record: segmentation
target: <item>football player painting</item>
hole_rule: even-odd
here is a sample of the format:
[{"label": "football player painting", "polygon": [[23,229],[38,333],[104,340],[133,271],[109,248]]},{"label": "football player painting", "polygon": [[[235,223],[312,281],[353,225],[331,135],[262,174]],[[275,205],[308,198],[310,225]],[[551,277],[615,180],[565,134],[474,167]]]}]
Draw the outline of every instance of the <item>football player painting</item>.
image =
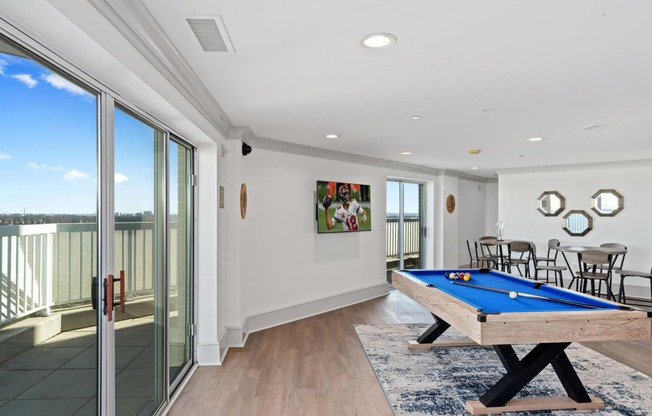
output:
[{"label": "football player painting", "polygon": [[[325,196],[322,202],[324,208],[326,225],[329,230],[333,229],[337,224],[341,224],[343,231],[356,231],[359,227],[358,221],[365,223],[367,219],[366,212],[355,199],[351,199],[349,188],[343,185],[338,188],[337,195],[338,199],[342,204],[335,211],[332,218],[329,211],[332,201],[330,195]],[[357,217],[360,213],[360,218]]]}]

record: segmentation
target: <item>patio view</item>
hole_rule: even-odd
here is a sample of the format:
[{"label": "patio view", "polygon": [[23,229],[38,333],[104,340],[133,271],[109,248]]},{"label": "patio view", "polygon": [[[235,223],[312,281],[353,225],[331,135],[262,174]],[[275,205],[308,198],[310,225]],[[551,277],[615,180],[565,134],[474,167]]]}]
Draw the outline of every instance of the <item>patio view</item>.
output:
[{"label": "patio view", "polygon": [[[4,416],[42,414],[68,416],[97,414],[113,407],[116,414],[151,415],[166,402],[192,363],[192,184],[193,149],[155,121],[52,66],[0,36],[0,124],[4,132],[0,145],[0,180],[5,198],[0,199],[0,413]],[[114,285],[114,305],[124,300],[125,312],[116,306],[113,319],[107,319],[112,307],[104,305],[104,298],[109,298],[108,275],[119,277],[123,271],[125,278]]]}]

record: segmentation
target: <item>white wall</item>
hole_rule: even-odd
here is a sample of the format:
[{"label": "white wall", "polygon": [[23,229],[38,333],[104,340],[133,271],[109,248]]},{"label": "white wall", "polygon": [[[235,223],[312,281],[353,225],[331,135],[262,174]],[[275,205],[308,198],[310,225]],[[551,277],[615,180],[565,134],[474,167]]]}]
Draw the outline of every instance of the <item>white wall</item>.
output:
[{"label": "white wall", "polygon": [[[458,190],[459,194],[457,206],[458,216],[458,240],[457,265],[464,265],[469,263],[469,258],[466,243],[467,239],[474,241],[486,234],[487,222],[487,211],[497,212],[497,195],[489,193],[486,183],[479,182],[466,179],[460,179],[458,183]],[[492,207],[488,207],[488,195],[492,195],[492,199],[494,202]]]},{"label": "white wall", "polygon": [[[652,246],[650,242],[652,227],[649,212],[652,202],[649,179],[652,175],[652,166],[629,166],[620,167],[606,167],[602,169],[571,170],[522,173],[502,173],[499,178],[499,218],[505,222],[505,238],[531,240],[537,243],[538,251],[545,250],[548,238],[558,238],[563,245],[599,245],[606,242],[615,242],[624,244],[629,248],[624,267],[632,270],[649,271],[652,264]],[[624,209],[614,217],[600,217],[591,210],[591,197],[597,190],[610,188],[615,189],[624,196]],[[570,236],[563,229],[563,215],[569,210],[584,209],[593,219],[593,230],[583,237]],[[537,198],[543,191],[557,191],[565,197],[566,209],[558,217],[546,217],[537,211]],[[646,287],[628,290],[627,294],[649,297],[649,281],[629,277],[627,284]]]},{"label": "white wall", "polygon": [[495,181],[493,182],[489,182],[485,184],[486,195],[485,206],[485,230],[483,235],[496,235],[496,224],[499,220],[498,204],[499,186],[499,182]]},{"label": "white wall", "polygon": [[[229,189],[239,189],[241,181],[246,183],[248,192],[248,211],[245,219],[232,219],[226,240],[230,241],[232,235],[241,242],[237,245],[227,245],[224,258],[227,262],[239,257],[241,266],[230,268],[232,274],[239,273],[239,288],[234,286],[220,297],[242,297],[241,315],[232,314],[226,325],[234,328],[241,326],[245,330],[256,330],[267,323],[274,324],[273,320],[267,321],[263,316],[277,313],[276,319],[292,320],[300,317],[302,305],[350,293],[383,288],[386,294],[385,227],[386,182],[388,177],[416,180],[426,183],[426,189],[432,189],[433,177],[390,170],[383,168],[264,150],[254,148],[252,153],[246,157],[230,152],[227,158],[240,158],[242,173],[240,177],[232,177],[227,185]],[[315,216],[316,180],[328,180],[371,184],[371,211],[372,231],[355,233],[317,234]],[[426,200],[427,217],[433,210],[433,195]],[[234,209],[234,201],[230,201],[227,209]],[[246,324],[255,316],[256,324]],[[428,253],[432,265],[434,253]],[[285,316],[279,313],[284,310],[290,310]],[[227,280],[234,280],[236,276],[226,276]],[[237,199],[236,195],[229,194],[229,199]]]},{"label": "white wall", "polygon": [[[240,141],[229,141],[230,152],[220,161],[223,182],[226,189],[226,213],[219,232],[224,234],[224,251],[219,253],[218,261],[227,263],[223,275],[218,275],[219,284],[218,303],[227,305],[223,320],[218,319],[221,347],[241,345],[247,333],[301,318],[369,298],[386,294],[386,182],[388,178],[422,182],[426,190],[425,220],[432,231],[426,240],[424,266],[429,267],[457,267],[457,244],[449,241],[459,233],[457,220],[458,210],[452,215],[445,212],[443,194],[452,193],[458,197],[458,207],[473,206],[474,215],[482,220],[479,224],[465,224],[465,229],[477,237],[483,232],[486,193],[483,188],[478,199],[477,184],[471,185],[472,181],[463,181],[465,188],[458,191],[459,180],[455,177],[430,175],[254,148],[250,155],[243,157],[239,151]],[[315,216],[316,180],[354,182],[371,185],[371,210],[372,232],[317,234]],[[239,217],[238,196],[241,183],[246,183],[248,194],[248,210],[244,221]]]}]

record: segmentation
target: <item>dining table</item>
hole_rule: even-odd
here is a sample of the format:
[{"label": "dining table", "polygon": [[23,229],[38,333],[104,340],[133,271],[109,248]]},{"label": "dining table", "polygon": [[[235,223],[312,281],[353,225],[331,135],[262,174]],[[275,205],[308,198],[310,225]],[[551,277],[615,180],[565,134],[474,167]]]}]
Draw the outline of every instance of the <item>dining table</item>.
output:
[{"label": "dining table", "polygon": [[[623,249],[610,247],[575,245],[569,245],[561,246],[561,245],[556,248],[562,255],[567,266],[572,279],[568,287],[570,289],[577,278],[576,272],[570,263],[566,253],[577,253],[588,250],[592,250],[601,251],[613,255],[611,267],[615,261],[617,255],[623,255],[627,253],[627,249]],[[610,300],[615,298],[611,289],[612,280],[610,275],[608,281],[606,282],[607,288],[607,299]],[[579,264],[575,267],[580,267]]]}]

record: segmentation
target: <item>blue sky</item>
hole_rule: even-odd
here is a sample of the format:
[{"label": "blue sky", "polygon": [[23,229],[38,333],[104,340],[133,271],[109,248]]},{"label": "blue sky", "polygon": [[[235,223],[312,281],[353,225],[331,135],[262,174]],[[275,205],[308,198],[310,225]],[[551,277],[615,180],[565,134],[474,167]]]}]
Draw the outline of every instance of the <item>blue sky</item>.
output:
[{"label": "blue sky", "polygon": [[[0,200],[0,213],[53,213],[92,214],[96,212],[97,198],[97,100],[95,96],[32,60],[0,52],[0,123],[2,134],[0,138],[0,181],[2,192]],[[115,127],[115,154],[116,212],[140,212],[153,209],[153,128],[117,109]]]},{"label": "blue sky", "polygon": [[[404,183],[404,209],[406,214],[417,214],[419,211],[419,201],[418,184],[410,183]],[[387,181],[387,213],[399,213],[399,182]]]}]

